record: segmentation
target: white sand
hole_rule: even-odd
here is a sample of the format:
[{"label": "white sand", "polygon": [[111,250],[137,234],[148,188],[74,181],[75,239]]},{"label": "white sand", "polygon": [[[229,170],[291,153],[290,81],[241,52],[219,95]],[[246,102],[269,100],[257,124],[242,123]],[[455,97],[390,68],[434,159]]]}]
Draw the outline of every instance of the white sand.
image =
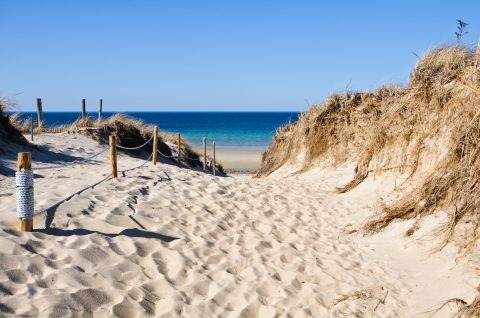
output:
[{"label": "white sand", "polygon": [[[459,297],[470,303],[474,297],[479,280],[470,264],[450,246],[437,253],[431,252],[439,243],[424,230],[408,238],[403,235],[411,222],[396,222],[384,232],[373,236],[364,236],[358,232],[363,222],[374,213],[376,197],[393,185],[387,180],[368,180],[349,194],[337,194],[334,187],[351,178],[352,167],[335,170],[318,170],[301,177],[284,177],[281,172],[267,179],[251,179],[247,177],[216,177],[166,164],[149,165],[128,172],[84,192],[61,205],[51,215],[51,228],[47,232],[21,233],[16,230],[13,178],[0,176],[0,316],[18,315],[121,317],[165,316],[210,317],[410,317],[434,309],[450,297]],[[42,209],[108,174],[108,163],[41,171],[35,180],[36,208]],[[69,154],[84,157],[102,148],[80,135],[45,135],[36,139],[39,144],[50,143],[52,150],[69,148]],[[119,169],[137,166],[141,160],[120,155]],[[34,219],[36,229],[45,228],[46,216],[40,215]],[[52,156],[34,153],[34,167],[40,165],[37,160],[51,160]],[[442,215],[424,221],[424,228],[442,221]],[[453,310],[446,306],[436,317],[451,317]],[[14,158],[1,164],[14,170]]]},{"label": "white sand", "polygon": [[[242,169],[255,170],[260,168],[263,151],[261,150],[252,150],[236,149],[216,148],[216,158],[217,162],[221,164],[226,169]],[[208,155],[212,156],[212,149],[208,149]],[[201,149],[196,149],[200,154],[204,151]]]}]

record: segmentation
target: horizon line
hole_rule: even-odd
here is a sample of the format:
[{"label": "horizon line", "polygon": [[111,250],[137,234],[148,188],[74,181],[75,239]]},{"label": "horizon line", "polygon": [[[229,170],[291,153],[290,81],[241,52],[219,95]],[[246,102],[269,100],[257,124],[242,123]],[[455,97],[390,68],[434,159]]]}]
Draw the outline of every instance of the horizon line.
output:
[{"label": "horizon line", "polygon": [[[258,110],[245,111],[241,110],[222,110],[220,111],[214,110],[162,110],[158,111],[140,110],[131,111],[127,110],[120,111],[118,110],[110,110],[108,111],[102,111],[102,113],[120,113],[124,112],[135,113],[133,112],[140,113],[140,112],[147,113],[207,113],[301,113],[307,110],[299,111],[301,110],[284,110],[280,111]],[[44,113],[53,113],[57,112],[68,113],[82,113],[82,111],[71,111],[55,110],[53,111],[41,111]],[[27,110],[23,111],[7,110],[6,113],[18,113],[33,112],[36,114],[37,110]],[[87,109],[86,113],[98,113],[98,111],[88,111]]]}]

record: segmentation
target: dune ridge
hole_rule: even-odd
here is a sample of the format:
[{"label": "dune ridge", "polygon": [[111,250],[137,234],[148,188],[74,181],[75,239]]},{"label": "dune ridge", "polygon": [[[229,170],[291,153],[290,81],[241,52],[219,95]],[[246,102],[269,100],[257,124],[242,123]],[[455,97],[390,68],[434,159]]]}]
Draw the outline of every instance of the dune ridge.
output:
[{"label": "dune ridge", "polygon": [[[295,166],[297,175],[318,166],[333,167],[349,162],[355,162],[355,174],[350,181],[338,187],[339,193],[347,192],[361,184],[368,176],[376,177],[393,172],[407,179],[395,190],[400,196],[384,204],[379,210],[379,214],[366,225],[366,231],[377,232],[397,219],[410,219],[431,214],[440,209],[448,211],[450,218],[446,226],[441,229],[445,244],[450,240],[458,223],[462,223],[461,231],[468,231],[466,246],[472,247],[476,243],[480,189],[478,181],[480,174],[480,161],[477,156],[480,127],[479,115],[480,89],[480,48],[474,51],[466,47],[456,45],[436,48],[428,52],[420,59],[412,72],[410,81],[406,87],[382,87],[374,92],[334,94],[322,105],[315,106],[302,115],[298,123],[285,126],[278,130],[272,145],[264,154],[258,177],[265,177],[284,166]],[[412,227],[408,233],[412,233],[419,227]]]}]

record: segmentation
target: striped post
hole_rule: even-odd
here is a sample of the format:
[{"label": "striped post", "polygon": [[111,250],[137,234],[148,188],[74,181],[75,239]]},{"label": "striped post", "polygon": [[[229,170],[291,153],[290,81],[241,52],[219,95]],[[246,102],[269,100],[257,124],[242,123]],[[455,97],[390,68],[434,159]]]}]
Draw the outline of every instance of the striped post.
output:
[{"label": "striped post", "polygon": [[[32,181],[33,175],[23,175],[26,173],[32,174],[31,169],[32,157],[30,152],[18,152],[17,165],[16,185],[17,195],[17,217],[19,217],[19,230],[25,232],[33,232],[33,179]],[[25,183],[31,182],[30,186]],[[30,181],[26,180],[30,178]]]}]

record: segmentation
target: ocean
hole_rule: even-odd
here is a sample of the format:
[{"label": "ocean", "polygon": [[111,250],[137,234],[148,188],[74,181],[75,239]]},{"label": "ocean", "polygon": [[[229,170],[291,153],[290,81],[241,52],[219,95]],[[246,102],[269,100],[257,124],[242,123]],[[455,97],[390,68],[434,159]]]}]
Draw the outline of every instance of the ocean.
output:
[{"label": "ocean", "polygon": [[[290,122],[296,122],[300,113],[296,112],[121,112],[130,116],[141,119],[148,124],[157,124],[160,130],[180,134],[195,146],[201,147],[204,135],[209,143],[215,141],[218,148],[224,148],[254,150],[264,150],[271,144],[276,129]],[[44,112],[44,123],[51,126],[71,123],[80,117],[82,113],[74,112]],[[23,112],[20,117],[27,118],[33,115],[36,120],[36,112]],[[109,117],[116,112],[103,112],[104,117]],[[96,117],[98,113],[90,113],[87,115]]]}]

